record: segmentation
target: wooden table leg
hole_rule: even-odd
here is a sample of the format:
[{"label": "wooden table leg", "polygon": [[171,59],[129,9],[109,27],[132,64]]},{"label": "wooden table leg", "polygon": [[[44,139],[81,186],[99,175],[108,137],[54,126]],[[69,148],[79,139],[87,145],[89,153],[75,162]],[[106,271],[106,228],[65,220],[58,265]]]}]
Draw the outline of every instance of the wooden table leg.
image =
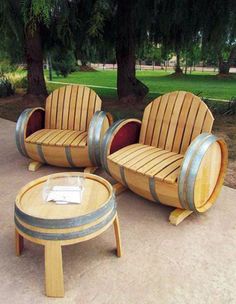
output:
[{"label": "wooden table leg", "polygon": [[119,222],[118,215],[117,215],[114,221],[113,226],[114,224],[114,229],[116,241],[117,249],[117,256],[120,257],[122,256],[122,248],[121,243],[120,228]]},{"label": "wooden table leg", "polygon": [[62,253],[62,249],[60,244],[56,241],[48,241],[46,245],[45,246],[45,279],[46,295],[50,297],[64,297],[64,285],[63,274]]},{"label": "wooden table leg", "polygon": [[17,230],[15,228],[15,247],[16,255],[19,256],[20,256],[23,250],[24,246],[24,241],[23,237],[19,234]]}]

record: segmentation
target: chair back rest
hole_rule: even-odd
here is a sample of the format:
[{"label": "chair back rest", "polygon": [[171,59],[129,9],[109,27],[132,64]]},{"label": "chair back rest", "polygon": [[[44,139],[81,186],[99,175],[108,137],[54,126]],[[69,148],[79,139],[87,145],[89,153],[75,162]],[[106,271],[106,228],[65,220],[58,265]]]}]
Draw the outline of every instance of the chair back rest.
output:
[{"label": "chair back rest", "polygon": [[191,93],[183,91],[175,91],[164,95],[157,98],[149,104],[145,109],[143,116],[139,142],[143,144],[154,146],[159,148],[178,153],[184,154],[190,144],[198,134],[205,132],[211,132],[214,120],[211,112],[203,101],[198,97]]},{"label": "chair back rest", "polygon": [[45,129],[64,129],[86,131],[88,130],[89,124],[92,117],[95,112],[101,109],[101,100],[97,94],[91,89],[87,87],[79,85],[68,85],[55,90],[48,96],[46,100],[45,119]]}]

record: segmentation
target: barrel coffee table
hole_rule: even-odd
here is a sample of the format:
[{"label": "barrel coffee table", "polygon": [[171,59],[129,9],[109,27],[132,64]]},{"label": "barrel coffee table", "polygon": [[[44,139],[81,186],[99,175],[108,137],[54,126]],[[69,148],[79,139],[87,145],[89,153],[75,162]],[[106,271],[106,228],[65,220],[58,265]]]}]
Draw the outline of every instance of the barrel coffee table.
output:
[{"label": "barrel coffee table", "polygon": [[[64,292],[63,272],[62,259],[62,246],[74,244],[91,239],[99,235],[106,230],[113,224],[117,248],[117,257],[122,256],[119,223],[116,207],[115,197],[113,191],[112,185],[104,179],[98,176],[86,173],[75,172],[71,173],[60,173],[54,174],[37,179],[29,183],[21,189],[17,196],[15,204],[16,247],[16,255],[20,255],[23,249],[23,238],[38,244],[44,245],[45,251],[45,275],[46,295],[52,297],[64,297]],[[64,178],[69,176],[76,177],[81,176],[85,176],[84,191],[81,204],[75,204],[59,205],[52,202],[44,202],[42,194],[43,188],[48,178]]]}]

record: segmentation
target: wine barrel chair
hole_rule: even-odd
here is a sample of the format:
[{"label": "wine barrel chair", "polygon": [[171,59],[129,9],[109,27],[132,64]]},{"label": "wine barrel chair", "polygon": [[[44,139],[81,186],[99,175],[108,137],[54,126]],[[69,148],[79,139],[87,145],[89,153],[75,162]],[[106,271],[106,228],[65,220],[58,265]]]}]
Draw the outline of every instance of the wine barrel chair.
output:
[{"label": "wine barrel chair", "polygon": [[204,212],[212,206],[218,195],[222,186],[227,166],[228,156],[227,147],[224,141],[211,134],[214,119],[206,104],[198,97],[188,92],[180,91],[169,93],[157,98],[145,107],[142,122],[136,119],[121,120],[114,123],[106,132],[103,140],[101,156],[104,169],[115,179],[124,186],[147,199],[177,208],[170,214],[170,222],[176,225],[193,212],[200,213]]},{"label": "wine barrel chair", "polygon": [[[27,109],[23,111],[18,120],[16,126],[16,144],[18,149],[21,154],[33,160],[29,166],[29,170],[34,171],[38,169],[42,164],[48,164],[63,167],[87,167],[94,168],[100,166],[100,144],[104,134],[112,122],[111,114],[101,111],[101,99],[94,91],[87,87],[79,85],[69,85],[55,90],[47,97],[45,109],[39,108]],[[92,172],[92,169],[86,172]]]}]

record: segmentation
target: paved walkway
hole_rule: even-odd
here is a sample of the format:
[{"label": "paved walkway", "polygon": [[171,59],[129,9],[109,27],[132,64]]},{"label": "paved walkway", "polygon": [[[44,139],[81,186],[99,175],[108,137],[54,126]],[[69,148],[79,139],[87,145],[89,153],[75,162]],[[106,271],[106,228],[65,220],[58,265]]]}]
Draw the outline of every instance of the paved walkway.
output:
[{"label": "paved walkway", "polygon": [[96,239],[76,245],[64,247],[63,252],[65,291],[65,299],[49,299],[44,296],[44,268],[43,247],[26,241],[24,254],[20,257],[16,257],[14,253],[14,224],[13,220],[14,204],[14,199],[20,187],[31,180],[46,174],[66,170],[45,166],[35,173],[27,171],[28,160],[24,158],[17,152],[14,141],[15,123],[0,118],[0,259],[0,303],[12,304],[17,303],[43,304],[47,303],[106,304],[211,304],[236,303],[236,191],[225,186],[215,206],[208,212],[200,216],[193,215],[176,228],[168,223],[168,218],[171,208],[153,203],[143,199],[128,191],[120,195],[118,199],[118,208],[121,224],[121,229],[124,252],[124,256],[119,259],[114,255],[115,242],[112,229],[110,229]]}]

